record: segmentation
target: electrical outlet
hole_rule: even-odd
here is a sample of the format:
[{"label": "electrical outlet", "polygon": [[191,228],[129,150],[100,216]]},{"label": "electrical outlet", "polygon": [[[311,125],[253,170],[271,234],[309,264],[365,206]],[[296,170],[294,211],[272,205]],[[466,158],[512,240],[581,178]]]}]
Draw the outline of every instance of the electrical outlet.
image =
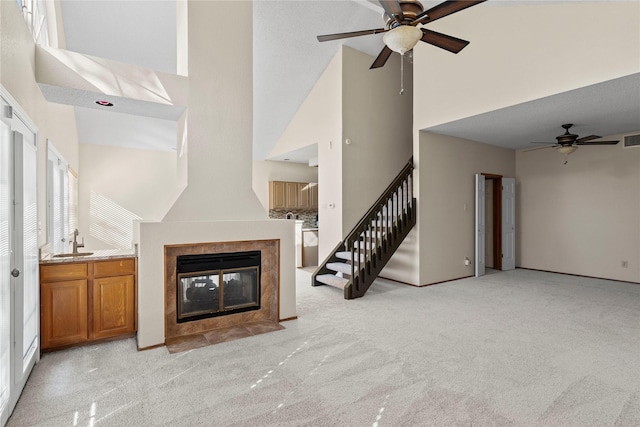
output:
[{"label": "electrical outlet", "polygon": [[621,262],[621,267],[624,268],[628,268],[628,261],[624,260],[622,261]]}]

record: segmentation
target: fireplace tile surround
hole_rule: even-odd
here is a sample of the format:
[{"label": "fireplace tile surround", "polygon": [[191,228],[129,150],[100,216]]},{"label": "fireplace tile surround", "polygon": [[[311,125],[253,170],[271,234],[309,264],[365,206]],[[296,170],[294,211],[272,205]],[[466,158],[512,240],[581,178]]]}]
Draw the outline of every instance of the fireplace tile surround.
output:
[{"label": "fireplace tile surround", "polygon": [[[165,291],[165,340],[175,342],[177,338],[206,334],[207,340],[211,343],[216,342],[216,329],[220,334],[231,329],[248,325],[273,322],[277,324],[279,317],[279,270],[280,240],[253,240],[251,241],[217,242],[207,242],[203,243],[164,245]],[[257,251],[261,251],[261,306],[260,310],[237,313],[182,323],[177,323],[177,292],[176,267],[177,257],[183,255],[212,254]]]}]

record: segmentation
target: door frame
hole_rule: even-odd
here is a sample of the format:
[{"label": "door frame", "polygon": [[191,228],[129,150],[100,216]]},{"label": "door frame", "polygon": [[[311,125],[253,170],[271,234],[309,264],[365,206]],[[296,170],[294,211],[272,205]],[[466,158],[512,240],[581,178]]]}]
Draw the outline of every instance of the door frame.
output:
[{"label": "door frame", "polygon": [[493,269],[498,270],[502,270],[502,180],[503,176],[494,174],[484,173],[480,173],[485,177],[485,181],[487,180],[491,181],[493,193],[492,218],[491,218],[493,230],[492,237],[493,241],[492,243],[493,249],[492,253],[493,257]]}]

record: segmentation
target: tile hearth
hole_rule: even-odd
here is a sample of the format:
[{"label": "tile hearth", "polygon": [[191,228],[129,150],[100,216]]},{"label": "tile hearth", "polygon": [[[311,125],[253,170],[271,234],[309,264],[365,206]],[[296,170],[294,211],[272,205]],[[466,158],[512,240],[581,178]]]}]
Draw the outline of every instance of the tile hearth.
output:
[{"label": "tile hearth", "polygon": [[217,329],[196,334],[166,339],[166,346],[169,353],[176,353],[234,340],[285,329],[281,324],[268,320],[253,322],[245,324]]}]

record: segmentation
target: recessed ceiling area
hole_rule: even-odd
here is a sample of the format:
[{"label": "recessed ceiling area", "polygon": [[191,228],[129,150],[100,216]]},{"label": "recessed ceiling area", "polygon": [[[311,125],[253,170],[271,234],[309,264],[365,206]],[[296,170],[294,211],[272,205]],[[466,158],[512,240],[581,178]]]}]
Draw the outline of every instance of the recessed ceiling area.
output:
[{"label": "recessed ceiling area", "polygon": [[640,127],[640,73],[631,75],[509,107],[424,129],[435,133],[473,140],[512,149],[536,148],[532,141],[555,143],[555,137],[563,133],[562,124],[567,123],[575,124],[571,132],[581,136],[594,135],[606,136],[638,131]]}]

